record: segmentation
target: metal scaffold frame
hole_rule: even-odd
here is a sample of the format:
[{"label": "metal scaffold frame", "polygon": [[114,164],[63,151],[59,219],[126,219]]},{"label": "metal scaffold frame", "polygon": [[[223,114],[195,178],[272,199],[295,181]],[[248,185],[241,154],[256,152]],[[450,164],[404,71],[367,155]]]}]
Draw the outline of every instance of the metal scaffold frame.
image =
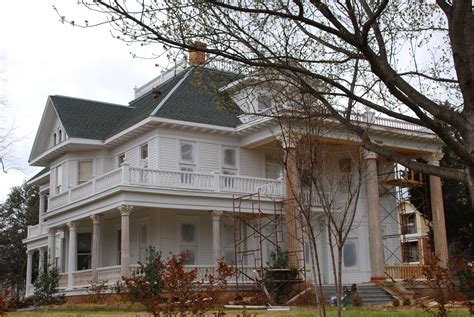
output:
[{"label": "metal scaffold frame", "polygon": [[291,221],[295,228],[296,237],[290,236],[290,238],[294,238],[299,248],[287,253],[289,259],[296,257],[296,269],[300,272],[298,281],[306,281],[306,275],[303,228],[301,220],[301,212],[295,212],[295,219],[285,219],[285,206],[289,201],[272,199],[273,208],[272,212],[264,212],[261,207],[262,202],[261,200],[262,196],[258,191],[257,193],[234,197],[233,202],[234,240],[234,263],[236,270],[236,291],[239,296],[243,291],[248,290],[249,280],[253,286],[253,290],[264,290],[264,280],[265,274],[269,269],[265,259],[265,252],[268,256],[269,251],[276,252],[285,251],[285,236],[289,237],[285,231],[285,221]]},{"label": "metal scaffold frame", "polygon": [[[408,242],[407,234],[410,224],[406,221],[407,215],[412,214],[407,212],[406,207],[406,203],[418,202],[414,207],[416,211],[420,212],[426,223],[430,221],[426,219],[426,215],[423,211],[429,205],[425,198],[429,197],[426,192],[428,189],[424,181],[423,174],[409,169],[396,163],[393,171],[388,173],[379,174],[379,184],[383,189],[379,196],[392,196],[397,202],[393,208],[388,208],[381,203],[382,210],[385,211],[385,217],[381,218],[382,223],[389,218],[393,221],[398,224],[398,233],[392,234],[385,234],[381,237],[385,240],[392,239],[399,239],[400,243],[396,249],[389,249],[384,242],[384,251],[389,255],[386,260],[394,259],[401,263],[405,263],[408,256],[409,251],[402,246]],[[418,251],[418,258],[422,257],[420,248]]]}]

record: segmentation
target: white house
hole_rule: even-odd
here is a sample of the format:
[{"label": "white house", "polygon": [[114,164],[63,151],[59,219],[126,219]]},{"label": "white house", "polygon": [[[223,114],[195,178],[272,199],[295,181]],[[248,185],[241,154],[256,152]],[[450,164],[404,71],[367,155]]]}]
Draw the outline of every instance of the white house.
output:
[{"label": "white house", "polygon": [[[28,235],[24,242],[27,246],[27,294],[32,294],[31,278],[34,252],[39,252],[41,268],[47,263],[58,266],[61,273],[60,287],[70,294],[76,293],[92,281],[105,280],[112,282],[130,274],[139,261],[144,261],[147,246],[153,245],[165,255],[169,253],[188,252],[189,265],[212,270],[217,258],[224,257],[230,264],[234,259],[234,197],[262,192],[259,203],[263,213],[273,214],[276,205],[288,196],[282,171],[276,158],[282,147],[275,139],[275,124],[271,118],[239,114],[238,91],[230,94],[217,88],[227,87],[239,79],[236,75],[206,66],[181,64],[135,90],[136,96],[127,106],[63,96],[49,95],[29,160],[31,165],[46,167],[29,181],[40,188],[39,224],[28,228]],[[366,159],[367,175],[358,205],[356,224],[344,251],[344,274],[346,282],[361,282],[384,276],[384,265],[395,264],[384,258],[384,248],[398,249],[400,239],[383,240],[383,236],[399,234],[399,225],[384,214],[385,207],[396,205],[396,201],[379,193],[377,172],[393,170],[394,163],[367,152]],[[391,149],[414,157],[437,158],[441,144],[433,133],[416,125],[392,119],[372,117],[371,138]],[[344,159],[341,153],[352,150],[347,142],[335,142],[334,161]],[[350,136],[339,132],[336,125],[333,133],[327,136],[335,141],[346,141]],[[262,111],[269,106],[262,91],[262,97],[255,98],[255,107]],[[330,264],[322,262],[324,281],[331,282]],[[321,235],[320,252],[327,255],[328,247],[325,236]],[[252,206],[245,202],[241,212],[250,212]],[[266,262],[271,245],[266,249],[262,262]],[[250,239],[244,247],[251,250],[254,242]],[[440,189],[432,182],[433,191],[440,194]],[[316,203],[315,213],[321,210]],[[306,262],[311,262],[306,251]],[[249,268],[254,264],[246,262]]]}]

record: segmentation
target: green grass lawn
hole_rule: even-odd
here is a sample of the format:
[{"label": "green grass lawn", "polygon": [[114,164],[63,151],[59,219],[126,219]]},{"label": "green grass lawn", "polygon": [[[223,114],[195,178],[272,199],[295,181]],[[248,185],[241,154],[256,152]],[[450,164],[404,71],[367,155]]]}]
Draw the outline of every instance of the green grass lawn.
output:
[{"label": "green grass lawn", "polygon": [[[93,316],[98,317],[102,316],[107,317],[111,316],[124,317],[145,317],[152,316],[146,312],[134,311],[136,312],[114,311],[81,311],[77,310],[73,311],[59,310],[53,310],[55,311],[29,312],[16,312],[8,313],[9,316],[41,317],[72,317]],[[343,312],[343,317],[426,317],[434,315],[419,310],[411,309],[398,310],[392,309],[383,310],[355,309],[349,309]],[[258,310],[260,311],[248,311],[248,313],[256,313],[257,317],[261,316],[270,317],[313,317],[318,315],[314,308],[293,308],[288,312],[283,311],[273,312]],[[454,310],[448,315],[454,317],[469,317],[470,315],[467,310]],[[242,311],[236,310],[226,310],[226,316],[242,316]],[[334,310],[330,310],[328,316],[331,317],[336,316],[336,312]]]}]

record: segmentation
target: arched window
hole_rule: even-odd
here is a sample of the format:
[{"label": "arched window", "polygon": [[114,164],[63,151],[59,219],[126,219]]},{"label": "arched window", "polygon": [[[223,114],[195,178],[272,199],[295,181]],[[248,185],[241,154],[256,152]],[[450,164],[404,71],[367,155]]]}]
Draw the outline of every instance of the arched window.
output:
[{"label": "arched window", "polygon": [[53,135],[53,145],[56,145],[57,143],[57,136],[55,132]]},{"label": "arched window", "polygon": [[60,141],[61,143],[63,139],[62,138],[62,131],[63,130],[59,129],[58,134],[58,144]]}]

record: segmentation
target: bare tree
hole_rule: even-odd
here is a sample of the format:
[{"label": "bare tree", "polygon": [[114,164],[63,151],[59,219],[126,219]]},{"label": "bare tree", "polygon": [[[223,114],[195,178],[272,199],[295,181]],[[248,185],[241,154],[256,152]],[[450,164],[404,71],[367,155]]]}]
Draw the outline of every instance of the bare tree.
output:
[{"label": "bare tree", "polygon": [[[127,42],[160,43],[166,49],[192,49],[211,53],[258,72],[266,69],[297,83],[321,102],[331,115],[359,137],[364,148],[415,170],[464,182],[474,198],[474,63],[474,18],[471,1],[461,0],[412,1],[364,0],[336,1],[293,1],[279,0],[273,1],[165,0],[159,1],[79,0],[83,5],[106,16],[105,20],[80,22],[61,16],[61,20],[77,26],[89,27],[106,23],[112,27],[114,36]],[[361,126],[351,120],[351,115],[360,112],[362,108],[370,108],[384,115],[420,125],[433,131],[466,165],[466,169],[448,168],[419,163],[374,142]],[[203,41],[207,46],[195,45]]]}]

